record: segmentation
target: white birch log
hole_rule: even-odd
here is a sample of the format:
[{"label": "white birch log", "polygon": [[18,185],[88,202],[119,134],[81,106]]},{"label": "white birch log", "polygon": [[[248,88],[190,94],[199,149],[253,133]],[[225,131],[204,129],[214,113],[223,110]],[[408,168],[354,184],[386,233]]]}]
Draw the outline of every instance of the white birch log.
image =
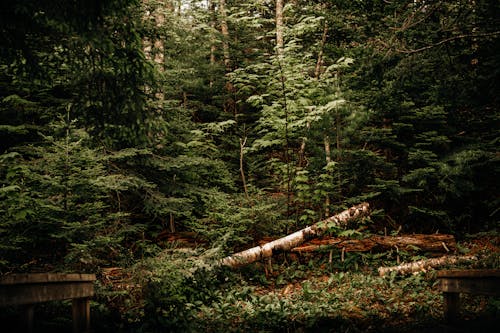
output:
[{"label": "white birch log", "polygon": [[222,265],[233,267],[245,265],[259,260],[263,258],[267,258],[272,256],[273,252],[277,252],[287,251],[303,243],[308,240],[318,236],[322,234],[333,226],[345,226],[351,220],[360,217],[368,215],[369,211],[369,203],[363,203],[352,207],[340,213],[319,222],[313,225],[276,240],[272,241],[261,246],[257,246],[234,254],[221,260]]},{"label": "white birch log", "polygon": [[425,259],[409,263],[404,263],[400,265],[396,266],[388,267],[379,267],[378,272],[380,276],[384,276],[394,271],[402,275],[415,273],[428,270],[428,269],[445,265],[454,264],[461,262],[468,261],[477,260],[477,257],[473,256],[443,256],[438,258]]}]

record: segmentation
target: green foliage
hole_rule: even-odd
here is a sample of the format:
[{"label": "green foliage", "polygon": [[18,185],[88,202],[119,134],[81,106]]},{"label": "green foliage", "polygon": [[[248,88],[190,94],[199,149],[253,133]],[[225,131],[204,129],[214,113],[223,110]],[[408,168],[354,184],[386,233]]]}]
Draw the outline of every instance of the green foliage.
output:
[{"label": "green foliage", "polygon": [[[234,71],[230,75],[231,81],[245,107],[256,111],[253,115],[241,114],[241,120],[245,122],[252,119],[245,131],[251,134],[251,146],[246,150],[258,169],[249,168],[249,172],[252,176],[263,169],[273,176],[273,182],[261,185],[273,187],[274,192],[285,193],[289,198],[293,195],[293,202],[287,199],[287,214],[295,213],[297,221],[302,225],[315,221],[322,216],[326,196],[343,186],[331,172],[339,173],[333,162],[328,170],[324,169],[326,162],[322,148],[324,139],[332,134],[341,137],[340,131],[350,132],[349,127],[354,130],[357,116],[348,109],[341,106],[345,103],[338,88],[338,76],[342,69],[352,64],[352,59],[343,57],[335,61],[322,59],[329,64],[316,73],[317,58],[313,51],[318,45],[308,45],[302,38],[314,32],[322,31],[323,26],[321,17],[302,16],[295,12],[292,5],[289,9],[294,16],[293,23],[286,28],[287,41],[282,54],[274,54]],[[349,126],[342,128],[349,117]],[[255,178],[258,182],[261,178],[256,174]],[[335,150],[336,156],[341,153]],[[254,122],[255,115],[259,116]]]},{"label": "green foliage", "polygon": [[[219,294],[219,298],[210,307],[202,306],[197,320],[204,320],[203,326],[210,331],[227,331],[236,332],[252,330],[262,330],[266,331],[283,330],[299,331],[304,330],[317,330],[326,326],[344,330],[363,331],[372,331],[376,324],[392,320],[396,327],[402,318],[413,318],[414,325],[421,321],[436,320],[440,315],[434,304],[441,299],[441,295],[432,289],[433,279],[414,278],[398,281],[389,281],[382,278],[368,276],[363,274],[337,273],[331,275],[295,283],[276,290],[263,293],[254,292],[246,287],[236,290],[232,290]],[[295,290],[288,295],[287,290]]]},{"label": "green foliage", "polygon": [[[38,125],[46,124],[64,112],[64,100],[72,101],[75,113],[96,141],[106,141],[106,145],[119,147],[130,144],[142,144],[147,141],[147,132],[151,130],[149,123],[145,121],[149,112],[146,106],[145,84],[150,84],[151,71],[142,51],[141,30],[141,16],[137,1],[116,0],[87,6],[79,3],[24,1],[20,3],[6,3],[2,5],[2,57],[0,65],[4,73],[1,79],[3,88],[2,95],[6,93],[12,95],[5,102],[25,110],[18,112],[8,111],[16,115],[8,121],[33,122]],[[28,105],[24,101],[31,102],[30,108],[24,108]],[[14,101],[11,97],[17,95],[19,99]]]},{"label": "green foliage", "polygon": [[[2,55],[0,67],[5,70],[0,78],[0,128],[2,160],[1,179],[1,235],[6,255],[2,257],[2,270],[52,269],[53,265],[65,263],[61,268],[91,270],[104,265],[130,265],[137,257],[150,254],[156,246],[146,245],[166,228],[166,221],[173,220],[179,228],[187,228],[190,221],[205,215],[205,204],[218,189],[231,191],[233,184],[225,165],[212,154],[217,148],[210,133],[220,134],[232,121],[197,127],[192,121],[190,110],[178,104],[179,94],[173,91],[175,84],[164,80],[162,75],[176,76],[179,72],[171,68],[154,68],[144,55],[142,42],[145,35],[162,37],[167,29],[159,29],[149,21],[143,21],[143,7],[136,1],[117,1],[96,4],[91,8],[80,8],[88,16],[70,17],[79,10],[77,5],[27,1],[22,3],[2,4],[2,16],[28,14],[15,25],[29,37],[21,45],[14,42],[17,32],[7,25],[11,18],[2,21]],[[180,25],[173,33],[187,33],[185,22],[173,15],[170,20]],[[32,263],[24,268],[25,261]]]},{"label": "green foliage", "polygon": [[[371,324],[427,315],[436,319],[434,280],[426,276],[383,279],[360,273],[368,264],[392,264],[398,259],[414,259],[411,253],[392,251],[380,255],[327,252],[345,260],[323,263],[322,277],[309,275],[316,262],[286,267],[274,264],[272,272],[250,268],[248,282],[213,267],[220,255],[254,245],[265,237],[279,237],[364,200],[377,210],[363,229],[427,232],[444,231],[459,235],[472,231],[498,228],[498,178],[499,58],[499,3],[494,1],[286,1],[284,16],[284,50],[276,50],[275,1],[226,1],[226,16],[219,11],[219,2],[157,0],[69,1],[3,1],[0,10],[0,271],[97,271],[103,267],[134,267],[144,289],[144,299],[130,299],[132,309],[121,317],[148,330],[262,330],[314,329],[327,321],[347,330],[370,330]],[[165,236],[174,231],[194,231],[213,252],[163,249]],[[331,232],[346,237],[361,237],[360,228]],[[492,257],[478,265],[498,267],[498,259]],[[229,25],[229,37],[220,32],[223,20]],[[299,292],[285,292],[289,286]]]},{"label": "green foliage", "polygon": [[141,180],[116,173],[110,175],[106,161],[99,150],[89,148],[90,135],[81,129],[76,129],[69,119],[53,125],[53,136],[45,136],[43,145],[27,147],[2,155],[2,200],[0,211],[2,224],[1,236],[4,253],[4,269],[18,267],[30,262],[33,266],[60,263],[60,259],[65,258],[66,264],[74,269],[88,270],[113,261],[125,260],[131,253],[124,248],[124,240],[142,230],[144,226],[128,224],[128,213],[113,209],[112,197],[131,187]]},{"label": "green foliage", "polygon": [[144,285],[144,304],[145,330],[152,331],[177,330],[186,332],[194,330],[196,326],[193,321],[198,314],[198,310],[205,304],[210,304],[216,297],[216,287],[220,286],[219,279],[222,275],[213,263],[219,257],[217,248],[206,252],[183,251],[179,250],[165,251],[157,257],[144,261],[136,267],[138,280]]},{"label": "green foliage", "polygon": [[219,193],[212,193],[207,203],[207,216],[196,221],[191,227],[207,239],[212,243],[223,240],[227,249],[241,248],[243,245],[248,246],[265,237],[284,235],[285,231],[289,229],[290,221],[283,219],[285,205],[282,198],[271,198],[267,197],[262,194],[252,194],[249,202],[242,195],[238,196]]},{"label": "green foliage", "polygon": [[[481,163],[482,172],[493,175],[498,173],[491,143],[495,135],[490,128],[479,125],[478,119],[498,119],[498,100],[490,97],[495,85],[485,86],[482,81],[487,77],[494,81],[499,72],[489,67],[499,60],[491,49],[498,44],[498,35],[489,23],[499,20],[493,18],[499,6],[480,1],[473,4],[464,1],[429,4],[404,2],[388,4],[378,2],[359,4],[336,3],[339,10],[346,12],[335,27],[342,38],[338,44],[348,54],[360,58],[347,74],[344,88],[349,90],[346,98],[370,107],[370,117],[357,141],[378,155],[381,162],[371,166],[378,179],[369,185],[381,193],[376,199],[386,212],[386,223],[395,220],[401,221],[407,229],[432,230],[461,230],[486,228],[493,223],[495,212],[494,188],[483,185],[483,177],[478,173],[471,174],[467,167],[457,171],[455,158],[471,151],[482,151],[484,158]],[[375,19],[362,30],[353,28],[364,14]],[[488,203],[476,196],[476,200],[457,189],[455,185],[469,193],[480,191]],[[451,176],[453,181],[448,181],[447,172],[453,168],[462,175]],[[483,28],[484,37],[470,37],[478,33]],[[465,194],[459,200],[452,192]],[[476,63],[480,53],[483,63]],[[480,94],[477,90],[478,86],[484,87]],[[346,15],[354,11],[358,15]],[[396,27],[393,33],[390,27]]]}]

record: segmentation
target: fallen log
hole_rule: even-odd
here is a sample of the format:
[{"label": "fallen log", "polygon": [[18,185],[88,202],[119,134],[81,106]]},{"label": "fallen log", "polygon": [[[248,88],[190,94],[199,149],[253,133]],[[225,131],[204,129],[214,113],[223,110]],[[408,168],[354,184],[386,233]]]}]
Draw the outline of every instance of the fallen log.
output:
[{"label": "fallen log", "polygon": [[369,214],[369,203],[364,203],[352,207],[340,213],[330,217],[315,224],[284,237],[270,242],[263,245],[254,247],[234,254],[221,260],[222,265],[233,267],[245,265],[264,258],[268,258],[272,256],[274,252],[288,251],[310,239],[319,236],[333,226],[337,226],[342,227],[347,225],[349,221]]},{"label": "fallen log", "polygon": [[425,259],[409,263],[404,263],[400,265],[396,266],[388,267],[379,267],[378,272],[380,276],[384,276],[392,272],[396,272],[402,275],[415,273],[428,270],[428,269],[437,267],[445,265],[455,264],[461,262],[477,260],[477,257],[468,255],[470,256],[444,256],[437,258]]},{"label": "fallen log", "polygon": [[394,236],[381,236],[375,235],[362,239],[349,239],[328,237],[330,238],[315,239],[299,247],[295,247],[290,251],[298,253],[305,253],[334,248],[342,249],[346,252],[381,252],[393,249],[400,251],[407,251],[409,252],[416,251],[440,253],[445,252],[453,252],[456,248],[456,242],[453,235],[441,234],[412,234],[414,235]]}]

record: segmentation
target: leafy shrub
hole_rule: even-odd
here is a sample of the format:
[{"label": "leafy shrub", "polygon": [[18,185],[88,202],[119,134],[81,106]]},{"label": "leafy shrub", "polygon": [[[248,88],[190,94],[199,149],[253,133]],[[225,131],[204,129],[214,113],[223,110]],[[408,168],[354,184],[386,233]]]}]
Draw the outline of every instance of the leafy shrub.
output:
[{"label": "leafy shrub", "polygon": [[225,281],[223,271],[214,263],[219,254],[217,249],[203,252],[194,250],[180,250],[166,250],[157,257],[146,260],[136,267],[136,276],[143,286],[144,306],[144,319],[143,328],[147,331],[157,331],[174,330],[186,332],[195,330],[195,320],[199,308],[206,304],[211,304],[216,298],[217,289]]}]

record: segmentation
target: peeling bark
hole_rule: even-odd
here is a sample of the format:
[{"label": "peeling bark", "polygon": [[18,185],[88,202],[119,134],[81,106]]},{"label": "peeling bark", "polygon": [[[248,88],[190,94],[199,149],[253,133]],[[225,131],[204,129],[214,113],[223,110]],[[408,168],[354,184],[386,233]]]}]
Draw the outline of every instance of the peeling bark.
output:
[{"label": "peeling bark", "polygon": [[454,264],[461,262],[477,260],[477,257],[473,256],[444,256],[438,258],[426,259],[414,262],[401,264],[401,265],[389,267],[379,267],[378,272],[380,276],[384,276],[392,272],[396,272],[403,275],[407,274],[411,274],[424,271],[428,269],[445,265]]},{"label": "peeling bark", "polygon": [[284,27],[283,18],[284,0],[276,0],[276,38],[277,54],[280,56],[284,55],[283,54],[284,42],[284,32],[283,34]]},{"label": "peeling bark", "polygon": [[322,234],[333,226],[345,226],[350,221],[356,218],[369,215],[369,203],[362,203],[362,204],[352,207],[340,213],[330,217],[315,224],[284,237],[270,242],[260,246],[254,247],[227,257],[221,260],[222,265],[233,267],[245,265],[262,259],[271,257],[273,253],[291,250],[308,240],[318,236]]}]

